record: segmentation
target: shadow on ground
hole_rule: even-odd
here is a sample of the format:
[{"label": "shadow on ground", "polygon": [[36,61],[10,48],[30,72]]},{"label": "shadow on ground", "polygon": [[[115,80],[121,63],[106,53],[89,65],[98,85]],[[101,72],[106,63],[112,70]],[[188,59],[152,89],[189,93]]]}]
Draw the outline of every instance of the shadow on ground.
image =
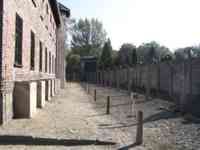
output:
[{"label": "shadow on ground", "polygon": [[[181,117],[175,113],[168,111],[161,111],[157,113],[149,116],[145,118],[144,118],[143,122],[144,124],[147,123],[153,122],[161,120],[165,120],[172,119],[179,117]],[[101,129],[110,129],[121,128],[125,128],[130,127],[137,126],[137,122],[135,121],[136,122],[129,124],[131,123],[121,125],[117,125],[113,126],[104,127]]]},{"label": "shadow on ground", "polygon": [[45,146],[51,146],[49,145],[56,146],[79,146],[96,145],[103,145],[101,146],[108,145],[114,145],[117,143],[105,141],[93,140],[87,140],[83,139],[78,140],[74,139],[62,139],[44,138],[35,138],[31,136],[18,136],[6,135],[2,135],[4,136],[0,136],[0,145],[28,145]]},{"label": "shadow on ground", "polygon": [[139,145],[136,143],[132,144],[130,144],[130,145],[119,148],[118,150],[130,150],[128,149],[133,148]]},{"label": "shadow on ground", "polygon": [[144,123],[152,122],[162,120],[171,119],[175,118],[180,117],[180,116],[173,112],[167,111],[162,111],[160,112],[159,112],[155,114],[151,115],[148,117],[144,119]]}]

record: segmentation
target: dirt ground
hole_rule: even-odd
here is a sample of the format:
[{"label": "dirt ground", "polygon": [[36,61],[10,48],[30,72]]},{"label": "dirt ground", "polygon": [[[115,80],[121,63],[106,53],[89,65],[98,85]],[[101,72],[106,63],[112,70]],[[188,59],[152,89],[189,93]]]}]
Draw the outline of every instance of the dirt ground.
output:
[{"label": "dirt ground", "polygon": [[[66,88],[63,90],[49,102],[47,102],[44,109],[38,109],[37,113],[33,119],[24,119],[12,120],[7,124],[0,127],[0,149],[5,150],[9,149],[14,150],[27,150],[31,149],[50,150],[61,149],[70,150],[129,150],[180,150],[184,149],[187,150],[191,149],[196,150],[199,148],[200,144],[192,142],[195,140],[200,141],[198,137],[200,125],[192,124],[187,124],[183,125],[181,122],[182,118],[167,110],[167,111],[162,108],[171,108],[172,103],[157,99],[153,99],[149,101],[144,101],[144,96],[138,94],[138,98],[136,100],[136,110],[142,110],[144,113],[144,143],[140,146],[134,146],[137,124],[130,102],[130,97],[126,91],[106,88],[94,85],[89,85],[90,93],[86,93],[86,84],[71,83],[66,85]],[[110,115],[106,115],[106,97],[111,95],[111,106]],[[93,98],[94,89],[97,89],[97,99],[95,102]],[[190,131],[194,131],[195,135]]]}]

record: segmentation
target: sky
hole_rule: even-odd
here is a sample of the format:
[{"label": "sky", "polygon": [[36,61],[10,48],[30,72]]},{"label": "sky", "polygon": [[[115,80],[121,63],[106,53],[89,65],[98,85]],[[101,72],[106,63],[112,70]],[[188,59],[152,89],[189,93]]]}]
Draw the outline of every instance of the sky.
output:
[{"label": "sky", "polygon": [[194,46],[200,44],[200,0],[58,0],[62,3],[70,9],[71,9],[71,17],[76,19],[83,18],[97,18],[103,23],[104,27],[108,34],[108,36],[111,40],[113,48],[117,51],[123,43],[131,43],[137,46],[141,45],[140,44],[152,41],[156,41],[160,44],[169,47],[173,51],[174,49],[189,46]]}]

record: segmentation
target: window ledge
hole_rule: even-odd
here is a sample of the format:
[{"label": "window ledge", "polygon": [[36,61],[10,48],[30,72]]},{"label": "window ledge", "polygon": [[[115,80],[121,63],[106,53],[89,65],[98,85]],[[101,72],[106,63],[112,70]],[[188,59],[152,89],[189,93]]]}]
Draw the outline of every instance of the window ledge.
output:
[{"label": "window ledge", "polygon": [[21,68],[24,66],[20,64],[14,64],[14,67]]}]

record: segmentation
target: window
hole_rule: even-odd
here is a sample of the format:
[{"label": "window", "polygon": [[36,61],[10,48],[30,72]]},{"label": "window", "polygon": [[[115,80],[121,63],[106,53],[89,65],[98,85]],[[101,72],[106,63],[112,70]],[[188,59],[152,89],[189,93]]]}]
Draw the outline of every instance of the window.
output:
[{"label": "window", "polygon": [[49,73],[51,73],[51,52],[49,52]]},{"label": "window", "polygon": [[47,72],[47,47],[45,50],[45,72]]},{"label": "window", "polygon": [[43,57],[43,53],[42,42],[40,41],[39,47],[40,46],[39,59],[39,71],[42,72],[42,67]]},{"label": "window", "polygon": [[35,35],[31,30],[31,48],[30,61],[31,59],[30,66],[31,70],[34,70],[35,68]]},{"label": "window", "polygon": [[16,24],[15,39],[15,57],[14,66],[17,67],[22,67],[22,50],[23,34],[23,21],[21,17],[17,14],[16,15]]}]

